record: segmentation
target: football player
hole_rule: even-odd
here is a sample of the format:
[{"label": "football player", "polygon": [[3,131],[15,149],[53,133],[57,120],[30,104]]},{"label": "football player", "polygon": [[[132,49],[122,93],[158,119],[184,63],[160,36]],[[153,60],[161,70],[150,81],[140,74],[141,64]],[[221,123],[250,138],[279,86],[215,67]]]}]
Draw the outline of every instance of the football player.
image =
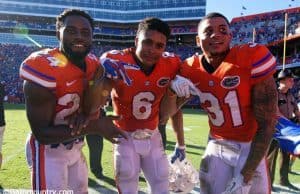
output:
[{"label": "football player", "polygon": [[[159,114],[160,103],[164,95],[169,95],[174,96],[174,94],[167,92],[168,90],[170,81],[174,78],[179,68],[181,62],[178,56],[172,53],[164,52],[166,47],[167,41],[170,35],[170,30],[168,25],[159,19],[155,18],[147,18],[139,23],[137,34],[135,40],[135,47],[122,50],[113,50],[102,55],[101,62],[105,67],[110,66],[117,66],[121,69],[126,69],[126,74],[117,72],[115,76],[127,77],[127,83],[121,80],[113,82],[112,97],[112,102],[114,111],[117,115],[121,115],[122,119],[114,121],[118,127],[126,132],[128,139],[119,138],[120,143],[114,147],[114,163],[116,184],[120,193],[125,194],[131,194],[138,193],[138,183],[140,170],[142,170],[146,178],[151,189],[151,193],[158,194],[168,193],[168,161],[162,143],[161,135],[158,130]],[[180,137],[176,149],[178,154],[174,157],[183,160],[185,156],[183,136],[182,129],[180,123],[175,126],[175,130]]]},{"label": "football player", "polygon": [[85,134],[96,134],[101,135],[114,142],[113,138],[121,135],[126,136],[113,123],[114,117],[104,117],[87,122],[81,117],[75,115],[80,115],[83,94],[88,85],[94,85],[93,77],[100,64],[98,58],[89,53],[92,45],[93,29],[93,20],[89,15],[82,11],[74,9],[68,9],[59,15],[56,22],[57,32],[57,37],[60,43],[59,48],[47,49],[32,53],[21,65],[20,70],[20,75],[24,80],[24,90],[27,116],[32,132],[27,139],[26,148],[26,154],[28,163],[31,169],[32,181],[32,189],[35,191],[55,190],[56,191],[71,189],[75,193],[88,193],[88,175],[86,162],[81,149],[83,145],[83,139]]},{"label": "football player", "polygon": [[219,13],[210,13],[199,22],[198,29],[198,35],[196,38],[197,45],[201,47],[203,55],[195,55],[185,60],[181,66],[180,73],[184,78],[180,77],[174,81],[172,89],[176,91],[180,96],[188,96],[191,94],[199,95],[201,106],[208,113],[210,129],[209,139],[207,147],[200,166],[200,185],[202,193],[216,194],[225,193],[248,193],[263,194],[270,193],[270,187],[265,156],[268,146],[273,135],[277,117],[276,118],[277,96],[276,86],[273,76],[276,66],[276,62],[275,58],[265,46],[259,45],[254,43],[244,44],[230,48],[232,36],[227,18]]}]

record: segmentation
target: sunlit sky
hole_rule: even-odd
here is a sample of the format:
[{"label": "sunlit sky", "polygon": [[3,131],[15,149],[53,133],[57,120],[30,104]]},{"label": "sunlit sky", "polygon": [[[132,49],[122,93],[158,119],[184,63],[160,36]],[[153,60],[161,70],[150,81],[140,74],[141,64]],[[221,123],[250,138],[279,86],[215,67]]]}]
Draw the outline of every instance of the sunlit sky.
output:
[{"label": "sunlit sky", "polygon": [[241,16],[241,12],[244,15],[250,15],[259,13],[268,12],[272,11],[298,7],[299,7],[300,10],[300,0],[207,0],[207,4],[206,11],[207,13],[212,12],[219,12],[226,16],[229,20],[229,22],[232,18]]}]

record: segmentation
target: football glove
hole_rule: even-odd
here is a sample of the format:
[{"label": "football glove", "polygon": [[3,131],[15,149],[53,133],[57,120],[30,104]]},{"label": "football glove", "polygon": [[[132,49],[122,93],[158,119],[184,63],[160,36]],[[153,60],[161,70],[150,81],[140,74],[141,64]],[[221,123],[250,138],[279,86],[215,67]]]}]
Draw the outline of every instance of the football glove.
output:
[{"label": "football glove", "polygon": [[183,146],[178,146],[176,145],[175,149],[172,155],[171,156],[171,163],[173,163],[178,159],[180,162],[184,160],[186,156],[185,149],[185,147]]},{"label": "football glove", "polygon": [[191,94],[192,95],[198,95],[198,91],[192,82],[188,79],[178,75],[176,75],[176,76],[171,82],[171,89],[176,93],[178,97],[182,97],[189,98]]},{"label": "football glove", "polygon": [[101,63],[105,70],[105,74],[104,72],[105,77],[109,78],[110,79],[122,79],[126,85],[130,86],[132,82],[132,81],[129,77],[126,71],[126,69],[132,69],[139,70],[140,68],[138,65],[128,64],[124,62],[117,60],[106,58],[101,58]]}]

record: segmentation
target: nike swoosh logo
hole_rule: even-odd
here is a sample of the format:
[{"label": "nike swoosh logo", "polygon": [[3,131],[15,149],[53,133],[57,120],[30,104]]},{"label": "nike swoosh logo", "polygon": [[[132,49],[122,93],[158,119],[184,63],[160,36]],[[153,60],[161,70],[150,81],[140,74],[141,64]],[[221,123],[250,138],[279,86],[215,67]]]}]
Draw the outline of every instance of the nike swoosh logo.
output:
[{"label": "nike swoosh logo", "polygon": [[74,84],[77,80],[72,80],[74,81],[66,82],[66,86],[68,87]]}]

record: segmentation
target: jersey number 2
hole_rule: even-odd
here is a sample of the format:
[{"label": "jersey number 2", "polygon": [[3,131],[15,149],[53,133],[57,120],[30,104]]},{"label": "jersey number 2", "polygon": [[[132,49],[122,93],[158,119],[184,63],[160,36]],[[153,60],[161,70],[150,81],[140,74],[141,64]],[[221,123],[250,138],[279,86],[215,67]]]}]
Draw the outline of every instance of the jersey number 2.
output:
[{"label": "jersey number 2", "polygon": [[78,110],[80,103],[80,97],[78,94],[74,93],[72,94],[66,94],[58,99],[58,105],[65,107],[67,107],[56,113],[55,121],[54,119],[56,125],[59,124],[67,124],[67,122],[65,119],[65,118],[73,113],[77,110]]}]

